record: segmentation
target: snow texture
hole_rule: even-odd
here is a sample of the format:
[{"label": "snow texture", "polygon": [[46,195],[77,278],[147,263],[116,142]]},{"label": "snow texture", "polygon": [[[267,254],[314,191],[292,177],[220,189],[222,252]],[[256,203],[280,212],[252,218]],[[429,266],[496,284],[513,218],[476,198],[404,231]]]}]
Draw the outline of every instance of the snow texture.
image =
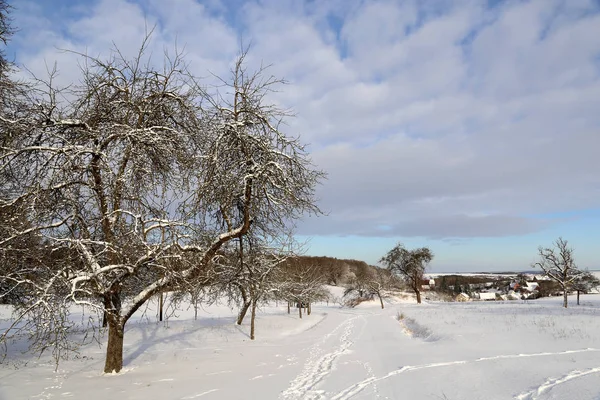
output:
[{"label": "snow texture", "polygon": [[[235,326],[236,311],[221,305],[205,307],[194,322],[192,309],[175,312],[163,323],[156,322],[155,302],[138,312],[127,327],[124,352],[125,366],[120,374],[101,374],[106,343],[85,346],[78,356],[55,367],[49,356],[35,357],[21,352],[24,342],[13,342],[11,360],[0,365],[0,399],[69,399],[103,400],[108,398],[129,399],[231,399],[254,398],[287,400],[304,399],[520,399],[599,399],[600,390],[600,294],[582,295],[581,305],[563,309],[560,298],[547,298],[533,301],[449,303],[430,302],[417,306],[412,299],[389,299],[383,311],[377,301],[363,303],[353,309],[342,308],[333,302],[314,305],[312,315],[299,319],[293,309],[289,316],[284,304],[263,307],[257,317],[257,340],[249,341],[249,320],[241,326]],[[0,307],[0,329],[9,323],[10,310]]]}]

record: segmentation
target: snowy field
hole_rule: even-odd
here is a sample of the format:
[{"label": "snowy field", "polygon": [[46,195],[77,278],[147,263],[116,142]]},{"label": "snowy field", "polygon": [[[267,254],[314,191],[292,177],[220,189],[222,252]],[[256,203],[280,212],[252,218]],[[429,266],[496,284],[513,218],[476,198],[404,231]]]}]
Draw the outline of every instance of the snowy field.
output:
[{"label": "snowy field", "polygon": [[[248,340],[249,317],[241,327],[234,325],[235,311],[225,306],[211,306],[201,311],[196,322],[192,310],[178,312],[166,322],[158,323],[152,309],[130,321],[125,337],[125,367],[121,374],[102,375],[105,343],[85,346],[77,358],[61,363],[56,371],[51,359],[45,355],[40,358],[19,354],[16,361],[0,364],[0,399],[189,399],[579,399],[600,399],[600,295],[582,295],[582,305],[576,307],[574,297],[568,310],[561,308],[561,297],[526,302],[431,303],[419,305],[400,300],[390,301],[382,311],[374,301],[349,310],[333,303],[314,305],[312,314],[300,320],[295,312],[288,316],[284,305],[263,308],[257,318],[257,341]],[[0,310],[0,328],[8,323],[9,310],[5,307]]]}]

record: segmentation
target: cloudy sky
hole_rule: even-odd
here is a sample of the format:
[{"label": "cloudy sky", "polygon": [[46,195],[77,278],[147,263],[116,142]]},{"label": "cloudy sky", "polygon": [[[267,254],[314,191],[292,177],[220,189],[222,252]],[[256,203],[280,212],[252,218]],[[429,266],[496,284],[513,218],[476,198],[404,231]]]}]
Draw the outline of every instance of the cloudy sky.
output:
[{"label": "cloudy sky", "polygon": [[286,129],[309,144],[314,162],[330,175],[319,190],[320,206],[328,215],[305,220],[299,227],[299,239],[309,239],[308,254],[361,259],[373,264],[399,240],[409,246],[429,246],[436,255],[431,269],[441,271],[528,269],[539,245],[548,245],[561,234],[573,244],[580,266],[600,269],[600,0],[542,0],[534,1],[460,0],[355,1],[351,0],[261,0],[14,0],[14,23],[20,30],[14,37],[8,54],[37,75],[56,62],[64,83],[78,79],[77,61],[59,49],[73,49],[96,55],[106,54],[114,42],[125,54],[134,54],[148,26],[156,26],[151,47],[157,55],[165,48],[184,47],[196,75],[226,74],[242,42],[251,45],[250,64],[272,63],[271,73],[290,81],[272,100],[297,112]]}]

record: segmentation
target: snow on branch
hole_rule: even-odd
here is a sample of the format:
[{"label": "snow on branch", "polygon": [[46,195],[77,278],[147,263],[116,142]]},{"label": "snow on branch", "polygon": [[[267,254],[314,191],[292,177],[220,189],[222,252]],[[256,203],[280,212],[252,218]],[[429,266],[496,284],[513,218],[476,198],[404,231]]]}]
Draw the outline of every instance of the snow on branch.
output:
[{"label": "snow on branch", "polygon": [[[109,335],[105,372],[119,371],[122,366],[122,339],[126,322],[150,297],[168,290],[179,291],[228,280],[249,285],[255,300],[284,288],[270,284],[285,263],[283,258],[258,252],[251,254],[254,265],[246,264],[240,273],[221,267],[228,256],[229,244],[287,234],[288,223],[308,213],[319,213],[314,190],[326,174],[314,167],[300,142],[280,130],[281,119],[290,114],[266,102],[266,94],[281,80],[262,76],[264,69],[248,74],[241,54],[224,89],[210,94],[188,70],[179,53],[158,70],[145,60],[146,40],[136,56],[128,60],[117,50],[106,60],[80,54],[85,60],[79,84],[57,89],[52,75],[41,83],[34,102],[29,102],[25,118],[15,118],[9,113],[1,113],[0,123],[20,125],[11,137],[0,145],[0,157],[3,173],[0,189],[0,207],[10,218],[0,222],[0,249],[7,258],[0,271],[0,283],[6,283],[24,317],[40,328],[39,342],[62,343],[68,339],[68,308],[75,304],[101,313]],[[299,281],[288,287],[302,297],[314,294],[318,279],[297,275]],[[20,295],[26,287],[29,296]]]}]

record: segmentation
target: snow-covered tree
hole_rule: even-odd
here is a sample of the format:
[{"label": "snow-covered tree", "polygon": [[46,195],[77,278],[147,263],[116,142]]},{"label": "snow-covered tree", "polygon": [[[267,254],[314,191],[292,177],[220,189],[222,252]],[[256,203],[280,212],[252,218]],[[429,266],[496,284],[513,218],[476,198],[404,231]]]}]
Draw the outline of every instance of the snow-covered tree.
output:
[{"label": "snow-covered tree", "polygon": [[381,308],[384,309],[383,299],[389,296],[387,292],[393,288],[395,281],[394,277],[389,270],[384,269],[380,268],[376,268],[372,273],[369,280],[367,280],[366,285],[369,291],[377,296],[380,302]]},{"label": "snow-covered tree", "polygon": [[366,264],[357,265],[354,272],[350,277],[347,288],[345,292],[344,296],[348,296],[352,294],[357,296],[360,298],[372,297],[373,294],[368,291],[367,282],[372,279],[373,275],[371,267],[365,263]]},{"label": "snow-covered tree", "polygon": [[296,260],[292,260],[282,265],[280,272],[278,296],[284,299],[288,302],[288,313],[290,313],[290,304],[296,304],[298,308],[299,317],[302,318],[302,309],[305,307],[309,316],[312,310],[312,302],[327,299],[326,291],[323,286],[323,273],[316,265],[299,262]]},{"label": "snow-covered tree", "polygon": [[236,323],[241,325],[248,311],[251,310],[250,337],[253,341],[255,337],[255,331],[256,311],[259,304],[274,299],[281,288],[281,267],[292,254],[293,240],[291,236],[286,236],[282,233],[281,237],[268,239],[263,237],[259,238],[251,234],[228,246],[228,251],[220,256],[215,261],[218,281],[215,287],[220,296],[226,295],[230,301],[239,307],[238,317]]},{"label": "snow-covered tree", "polygon": [[[344,292],[344,297],[354,295],[361,299],[371,299],[375,297],[379,299],[382,310],[384,307],[383,299],[388,297],[388,291],[392,289],[397,282],[397,278],[387,269],[366,266],[363,268],[359,268],[349,283],[348,287]],[[351,298],[349,304],[357,304],[356,299]]]},{"label": "snow-covered tree", "polygon": [[574,251],[572,247],[569,247],[568,242],[562,238],[558,238],[554,243],[554,247],[549,247],[545,248],[540,246],[538,249],[539,261],[532,266],[541,268],[545,275],[560,285],[563,292],[563,307],[568,308],[568,293],[572,288],[573,284],[579,280],[585,273],[577,268],[574,259]]},{"label": "snow-covered tree", "polygon": [[[10,224],[0,241],[0,248],[13,250],[23,236],[34,234],[49,255],[34,266],[8,271],[0,278],[5,285],[25,288],[30,295],[21,303],[18,327],[28,330],[34,338],[61,337],[46,344],[59,348],[68,347],[69,309],[74,303],[106,315],[109,334],[104,372],[118,372],[122,368],[124,326],[132,315],[152,296],[165,291],[205,285],[214,280],[214,262],[223,246],[254,231],[259,235],[276,232],[306,212],[317,212],[313,190],[324,174],[314,168],[300,141],[283,133],[279,128],[286,114],[267,102],[265,96],[281,81],[266,75],[264,69],[249,74],[244,67],[244,53],[236,60],[230,77],[211,93],[189,72],[180,54],[167,55],[159,69],[145,54],[148,37],[135,58],[126,58],[116,49],[107,60],[81,55],[82,83],[58,90],[54,86],[52,77],[38,83],[33,116],[3,120],[3,135],[10,131],[12,140],[4,142],[0,155],[3,174],[10,176],[2,181],[0,208],[18,208],[21,223]],[[52,262],[51,255],[60,255],[60,263]],[[0,339],[6,341],[11,333],[6,331]]]},{"label": "snow-covered tree", "polygon": [[408,286],[413,290],[416,295],[417,303],[421,304],[421,287],[424,274],[428,264],[433,258],[433,254],[430,249],[425,247],[411,250],[406,249],[400,242],[395,247],[388,252],[380,261],[385,267],[405,281]]},{"label": "snow-covered tree", "polygon": [[255,339],[255,331],[256,311],[259,303],[270,298],[276,292],[280,286],[277,280],[277,276],[281,266],[286,260],[287,256],[285,252],[270,248],[266,246],[261,248],[256,246],[252,249],[249,249],[248,256],[243,265],[243,270],[241,283],[247,290],[251,313],[250,337],[251,341]]}]

